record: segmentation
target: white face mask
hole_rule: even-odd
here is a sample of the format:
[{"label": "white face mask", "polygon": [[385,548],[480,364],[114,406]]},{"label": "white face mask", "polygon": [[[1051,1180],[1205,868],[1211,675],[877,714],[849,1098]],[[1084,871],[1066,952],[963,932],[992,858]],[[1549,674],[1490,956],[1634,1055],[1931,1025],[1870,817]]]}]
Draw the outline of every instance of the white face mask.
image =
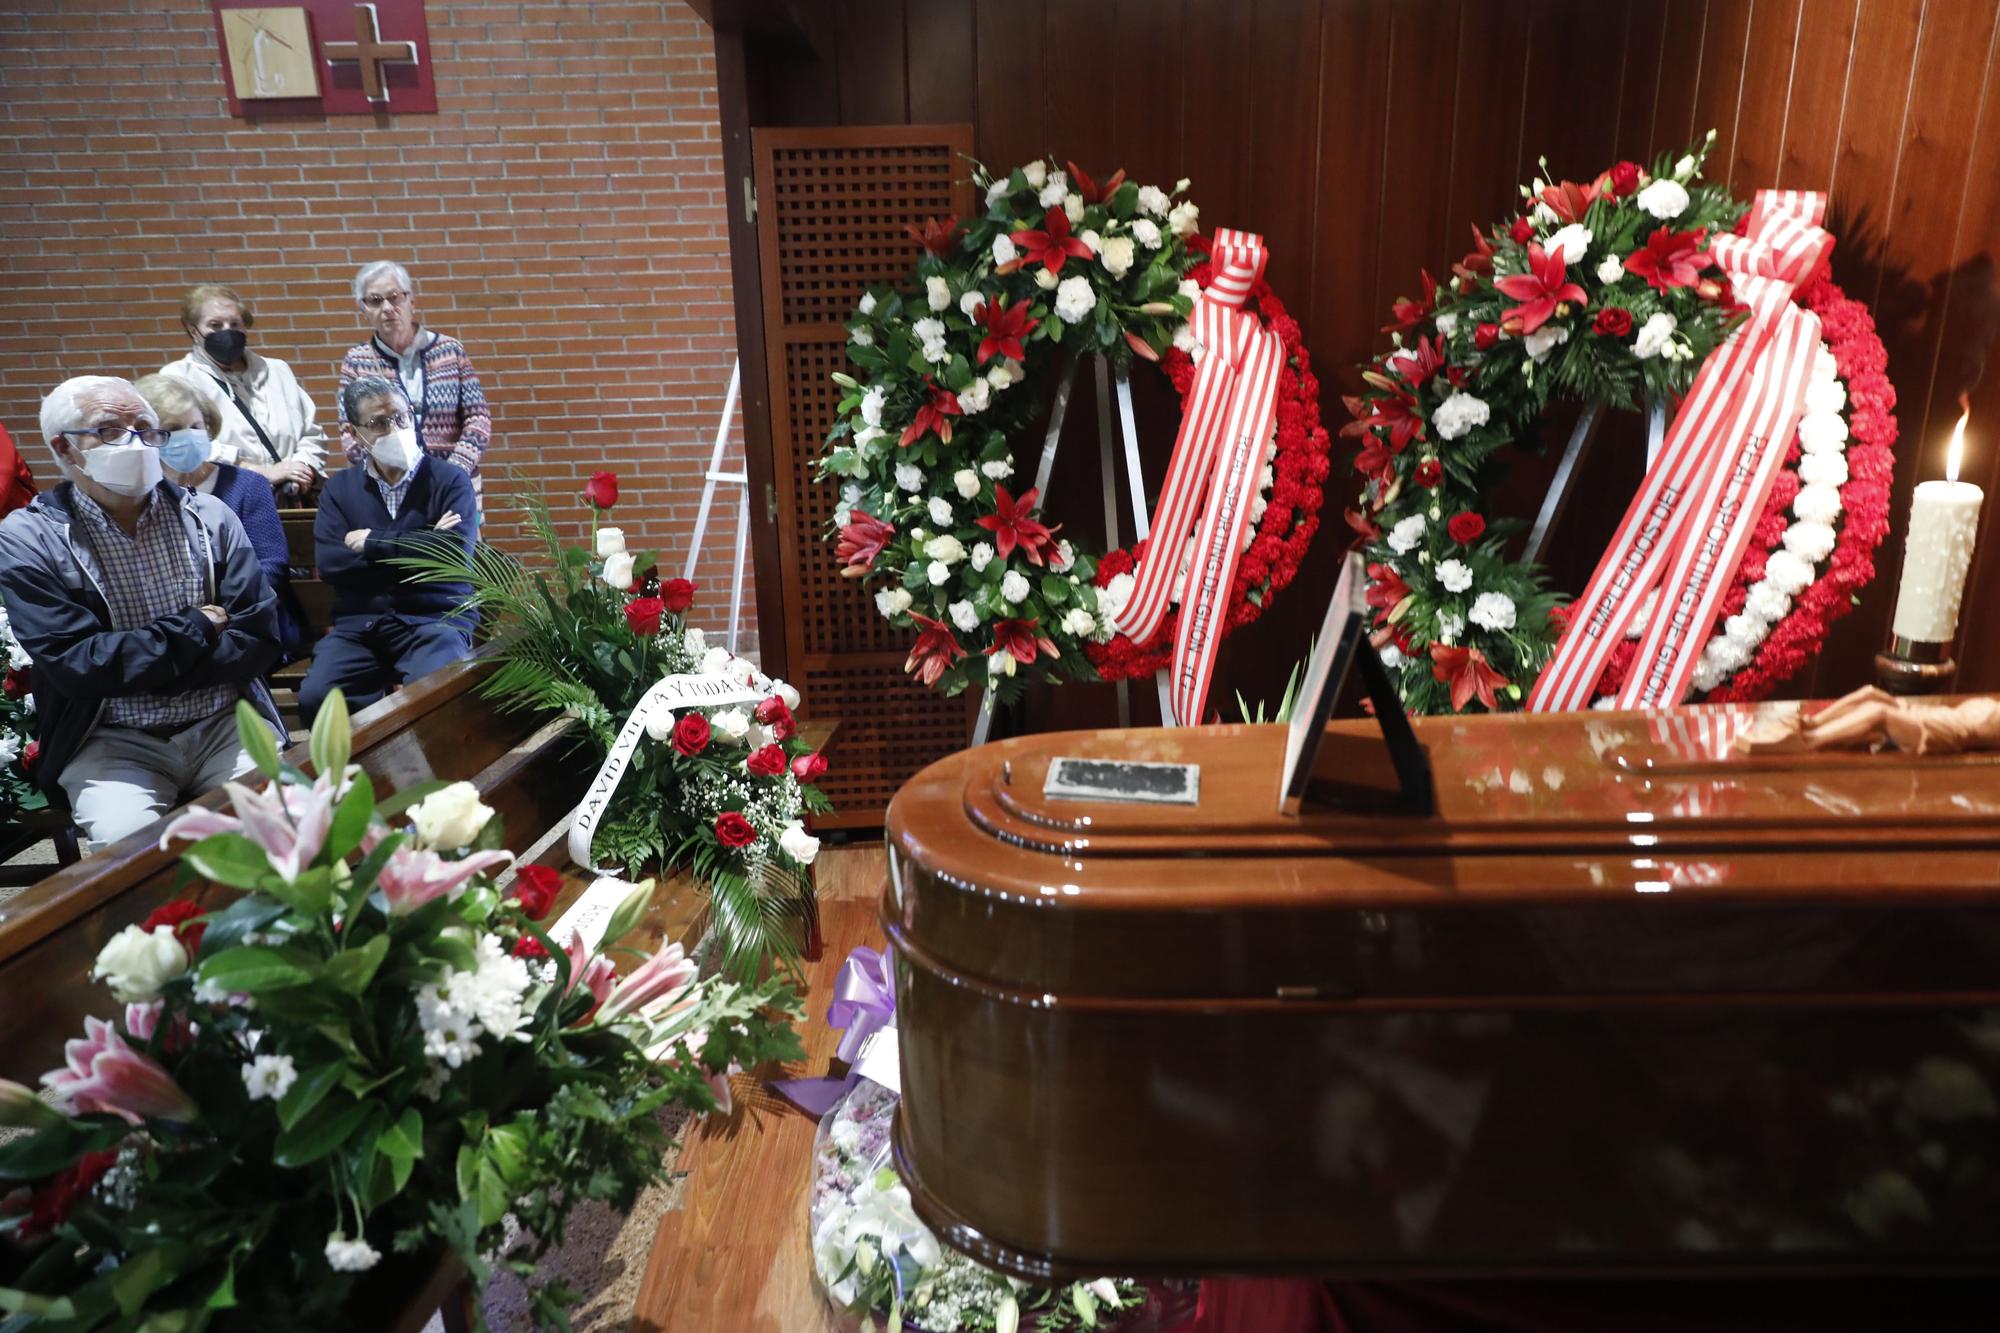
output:
[{"label": "white face mask", "polygon": [[414,427],[405,427],[389,432],[372,443],[370,449],[372,457],[381,468],[401,472],[410,470],[416,463],[418,456],[418,449]]},{"label": "white face mask", "polygon": [[131,499],[147,494],[162,480],[162,466],[159,451],[151,446],[136,444],[100,445],[83,452],[81,466],[83,475],[110,492]]}]

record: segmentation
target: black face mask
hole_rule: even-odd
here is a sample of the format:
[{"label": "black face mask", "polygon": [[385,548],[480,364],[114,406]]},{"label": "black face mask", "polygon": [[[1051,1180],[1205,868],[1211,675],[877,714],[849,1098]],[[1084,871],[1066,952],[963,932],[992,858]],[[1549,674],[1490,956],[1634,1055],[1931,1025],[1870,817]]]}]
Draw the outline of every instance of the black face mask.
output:
[{"label": "black face mask", "polygon": [[202,345],[206,354],[219,365],[234,365],[242,360],[247,344],[247,336],[243,330],[230,328],[210,331],[203,336]]}]

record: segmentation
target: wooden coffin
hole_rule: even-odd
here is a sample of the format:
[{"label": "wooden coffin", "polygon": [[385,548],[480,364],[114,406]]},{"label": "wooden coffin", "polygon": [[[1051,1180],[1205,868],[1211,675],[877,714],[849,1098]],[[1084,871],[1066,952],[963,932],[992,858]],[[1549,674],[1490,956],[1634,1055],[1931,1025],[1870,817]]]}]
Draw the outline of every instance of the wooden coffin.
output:
[{"label": "wooden coffin", "polygon": [[[954,755],[914,777],[891,805],[884,924],[895,950],[904,1097],[895,1148],[920,1213],[951,1243],[1016,1275],[1291,1273],[1372,1275],[1991,1272],[2000,1235],[2000,756],[1734,756],[1729,745],[1751,710],[1418,720],[1434,771],[1438,811],[1427,817],[1321,809],[1277,815],[1283,728],[1247,726],[1037,735]],[[1046,800],[1045,767],[1059,754],[1199,764],[1198,806]],[[1371,727],[1332,723],[1323,772],[1345,769]]]}]

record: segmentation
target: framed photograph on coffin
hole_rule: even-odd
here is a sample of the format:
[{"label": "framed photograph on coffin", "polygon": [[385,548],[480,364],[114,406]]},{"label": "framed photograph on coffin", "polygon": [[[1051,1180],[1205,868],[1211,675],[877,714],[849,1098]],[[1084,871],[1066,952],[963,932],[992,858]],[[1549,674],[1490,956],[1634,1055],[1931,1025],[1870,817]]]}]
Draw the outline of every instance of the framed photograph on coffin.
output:
[{"label": "framed photograph on coffin", "polygon": [[[1367,608],[1359,599],[1365,584],[1358,557],[1351,554],[1343,565],[1293,710],[1286,747],[1281,794],[1281,813],[1293,817],[1309,806],[1426,815],[1435,809],[1430,762],[1415,736],[1396,689],[1369,638]],[[1347,701],[1365,698],[1379,729],[1378,735],[1328,729],[1328,723]]]}]

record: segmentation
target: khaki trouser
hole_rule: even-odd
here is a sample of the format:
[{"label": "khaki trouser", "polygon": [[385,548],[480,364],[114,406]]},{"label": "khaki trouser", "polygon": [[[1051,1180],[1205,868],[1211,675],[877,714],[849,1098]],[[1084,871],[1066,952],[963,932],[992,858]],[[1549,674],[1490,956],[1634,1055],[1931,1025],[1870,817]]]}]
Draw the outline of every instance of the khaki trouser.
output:
[{"label": "khaki trouser", "polygon": [[58,781],[68,796],[74,818],[92,853],[151,824],[187,800],[206,793],[255,765],[240,743],[234,707],[225,707],[210,717],[163,738],[139,729],[101,724],[66,765]]}]

